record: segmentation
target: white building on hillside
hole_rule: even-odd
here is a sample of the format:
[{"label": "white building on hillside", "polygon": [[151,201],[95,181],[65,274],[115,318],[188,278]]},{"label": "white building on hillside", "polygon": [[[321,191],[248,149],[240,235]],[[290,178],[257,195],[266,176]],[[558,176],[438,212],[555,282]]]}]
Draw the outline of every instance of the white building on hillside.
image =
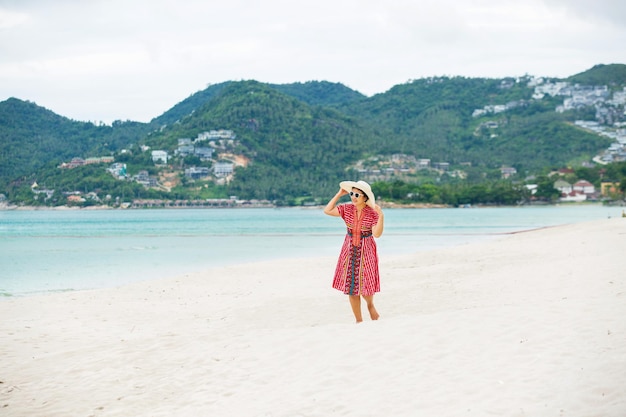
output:
[{"label": "white building on hillside", "polygon": [[152,151],[152,159],[154,163],[156,163],[167,164],[168,156],[167,152],[162,150],[154,150],[156,151]]},{"label": "white building on hillside", "polygon": [[584,194],[591,194],[595,193],[595,187],[589,182],[585,180],[580,180],[574,184],[573,189],[575,191],[581,192]]},{"label": "white building on hillside", "polygon": [[223,177],[234,174],[234,164],[231,162],[218,162],[220,163],[215,163],[213,166],[214,175],[218,177]]},{"label": "white building on hillside", "polygon": [[572,192],[573,190],[572,185],[566,181],[562,180],[558,180],[554,183],[553,187],[558,190],[563,194],[568,194]]}]

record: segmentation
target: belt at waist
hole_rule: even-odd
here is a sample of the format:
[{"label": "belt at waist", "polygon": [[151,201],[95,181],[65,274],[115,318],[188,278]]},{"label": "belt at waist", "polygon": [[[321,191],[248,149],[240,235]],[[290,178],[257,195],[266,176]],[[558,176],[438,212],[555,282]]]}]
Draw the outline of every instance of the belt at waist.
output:
[{"label": "belt at waist", "polygon": [[[361,233],[361,237],[364,238],[370,237],[372,236],[372,232],[371,230],[369,231],[362,231]],[[347,229],[347,233],[349,236],[353,236],[352,231],[351,229]]]}]

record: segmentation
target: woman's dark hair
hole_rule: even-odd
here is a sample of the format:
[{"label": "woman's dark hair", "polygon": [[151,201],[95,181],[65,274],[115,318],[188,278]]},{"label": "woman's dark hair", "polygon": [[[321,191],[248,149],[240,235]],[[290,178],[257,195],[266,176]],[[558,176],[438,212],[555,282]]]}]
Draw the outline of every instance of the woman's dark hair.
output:
[{"label": "woman's dark hair", "polygon": [[364,191],[355,187],[352,187],[358,190],[359,192],[360,190],[361,196],[362,194],[365,198],[365,201],[368,201],[369,199],[368,195],[367,194],[363,192]]}]

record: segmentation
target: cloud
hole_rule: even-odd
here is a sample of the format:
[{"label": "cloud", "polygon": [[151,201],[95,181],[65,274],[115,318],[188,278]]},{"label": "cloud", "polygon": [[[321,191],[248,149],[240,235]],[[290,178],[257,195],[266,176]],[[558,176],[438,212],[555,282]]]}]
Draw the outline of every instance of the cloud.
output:
[{"label": "cloud", "polygon": [[592,20],[596,23],[601,24],[609,23],[623,29],[626,21],[626,2],[619,0],[596,0],[592,1],[586,0],[544,0],[545,4],[554,9],[561,10],[569,16],[574,16],[580,19],[588,20]]},{"label": "cloud", "polygon": [[477,0],[470,2],[458,0],[419,1],[398,0],[385,2],[377,0],[320,0],[313,2],[232,0],[228,2],[197,0],[139,0],[130,2],[123,0],[25,0],[0,0],[0,100],[12,96],[36,102],[58,113],[75,119],[110,122],[117,119],[147,121],[159,115],[186,97],[210,84],[231,80],[252,79],[273,83],[319,80],[340,82],[367,95],[383,92],[395,85],[416,78],[444,75],[499,77],[528,74],[564,77],[583,71],[599,63],[624,62],[623,46],[626,42],[626,27],[618,23],[625,13],[621,2],[604,0],[594,2],[593,7],[581,0]]},{"label": "cloud", "polygon": [[27,22],[29,18],[28,14],[22,13],[9,11],[0,9],[0,30],[5,30],[10,29],[21,26]]}]

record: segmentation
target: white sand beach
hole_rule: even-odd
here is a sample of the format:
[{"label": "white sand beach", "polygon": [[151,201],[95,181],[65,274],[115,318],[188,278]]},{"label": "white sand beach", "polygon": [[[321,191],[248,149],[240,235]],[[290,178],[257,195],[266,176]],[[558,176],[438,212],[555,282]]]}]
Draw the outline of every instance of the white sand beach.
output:
[{"label": "white sand beach", "polygon": [[15,416],[395,416],[581,416],[624,417],[626,411],[626,219],[616,218],[513,234],[487,242],[380,260],[382,291],[375,300],[382,319],[355,325],[346,296],[330,288],[336,258],[303,259],[226,267],[164,280],[143,282],[119,288],[19,298],[0,302],[0,416]]}]

